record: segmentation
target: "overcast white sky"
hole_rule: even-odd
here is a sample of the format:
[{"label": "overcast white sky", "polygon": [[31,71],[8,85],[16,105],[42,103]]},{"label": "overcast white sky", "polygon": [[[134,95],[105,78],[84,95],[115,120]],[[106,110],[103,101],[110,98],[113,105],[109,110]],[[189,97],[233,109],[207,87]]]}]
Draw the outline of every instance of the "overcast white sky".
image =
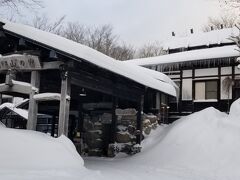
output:
[{"label": "overcast white sky", "polygon": [[121,40],[136,46],[140,46],[148,42],[157,40],[161,41],[169,37],[172,31],[175,31],[177,35],[183,35],[189,32],[189,28],[194,28],[194,32],[201,30],[202,25],[206,22],[209,16],[216,16],[219,14],[220,8],[217,0],[60,0],[44,0],[45,8],[43,11],[52,18],[66,15],[67,17],[66,21],[78,21],[83,24],[94,25],[111,24],[114,28],[114,32],[119,35]]}]

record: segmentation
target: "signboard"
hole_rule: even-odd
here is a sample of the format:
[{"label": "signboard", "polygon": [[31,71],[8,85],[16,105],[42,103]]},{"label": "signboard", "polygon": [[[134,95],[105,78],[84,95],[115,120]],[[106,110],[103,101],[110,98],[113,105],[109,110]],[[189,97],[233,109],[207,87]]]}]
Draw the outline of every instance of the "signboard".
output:
[{"label": "signboard", "polygon": [[12,55],[8,56],[0,56],[0,71],[5,70],[13,69],[20,70],[40,70],[42,68],[38,56],[28,55]]}]

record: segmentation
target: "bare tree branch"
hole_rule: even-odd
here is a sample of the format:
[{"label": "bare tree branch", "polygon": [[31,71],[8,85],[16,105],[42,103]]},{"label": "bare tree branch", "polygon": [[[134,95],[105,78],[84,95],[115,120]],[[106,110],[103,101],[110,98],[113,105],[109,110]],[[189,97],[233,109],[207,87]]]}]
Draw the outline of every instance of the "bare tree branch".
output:
[{"label": "bare tree branch", "polygon": [[150,57],[159,56],[167,53],[163,50],[163,49],[160,43],[156,41],[156,42],[146,44],[141,48],[138,50],[137,57],[139,58],[143,58]]},{"label": "bare tree branch", "polygon": [[231,28],[235,26],[235,25],[239,23],[237,16],[229,15],[225,14],[227,15],[224,15],[218,18],[215,18],[209,17],[208,22],[202,29],[204,32],[208,32],[212,30],[212,29],[216,30],[224,28]]},{"label": "bare tree branch", "polygon": [[39,8],[43,7],[43,4],[41,0],[0,0],[0,7],[5,7],[16,10],[17,12],[19,9],[19,7],[24,7],[30,9],[35,8]]},{"label": "bare tree branch", "polygon": [[46,31],[51,32],[57,34],[61,34],[62,26],[63,26],[63,22],[65,18],[65,16],[63,16],[59,18],[53,22],[52,23],[46,15],[42,15],[40,16],[35,16],[32,22],[33,27]]}]

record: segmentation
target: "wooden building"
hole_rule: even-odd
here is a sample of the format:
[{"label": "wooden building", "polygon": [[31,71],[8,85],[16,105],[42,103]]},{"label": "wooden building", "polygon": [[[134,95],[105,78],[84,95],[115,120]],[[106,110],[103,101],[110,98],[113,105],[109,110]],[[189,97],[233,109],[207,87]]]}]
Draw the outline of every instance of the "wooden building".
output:
[{"label": "wooden building", "polygon": [[184,116],[211,106],[227,113],[231,104],[234,100],[240,97],[240,69],[238,69],[236,60],[240,55],[238,48],[230,38],[232,36],[239,36],[239,30],[234,28],[229,29],[217,30],[205,33],[195,34],[183,38],[175,37],[165,43],[164,48],[169,54],[157,57],[131,60],[126,62],[133,64],[142,66],[162,72],[171,77],[180,88],[179,95],[179,102],[171,101],[170,116],[172,120],[175,120],[182,116]]},{"label": "wooden building", "polygon": [[50,33],[39,30],[29,26],[13,23],[6,21],[0,21],[0,93],[4,95],[10,95],[14,97],[30,98],[21,108],[28,110],[28,119],[26,123],[27,130],[36,130],[39,113],[47,115],[51,117],[51,121],[47,122],[51,125],[51,134],[59,136],[63,134],[70,137],[73,141],[76,135],[81,139],[84,135],[83,133],[84,119],[96,120],[96,125],[99,125],[99,121],[105,120],[104,131],[104,143],[106,148],[111,143],[115,143],[116,126],[117,120],[116,109],[136,109],[136,143],[140,144],[142,137],[142,118],[143,112],[148,113],[148,108],[144,109],[144,99],[150,94],[158,94],[159,97],[155,104],[147,104],[155,108],[159,113],[161,104],[160,95],[167,98],[176,96],[176,90],[172,81],[165,75],[161,73],[156,74],[144,68],[133,65],[129,65],[113,59],[105,55],[90,48]]}]

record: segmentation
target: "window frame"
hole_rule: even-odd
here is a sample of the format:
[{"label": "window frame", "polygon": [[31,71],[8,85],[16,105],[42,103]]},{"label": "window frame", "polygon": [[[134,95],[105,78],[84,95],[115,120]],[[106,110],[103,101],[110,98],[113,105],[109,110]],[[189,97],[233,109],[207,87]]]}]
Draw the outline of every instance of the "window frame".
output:
[{"label": "window frame", "polygon": [[[194,94],[193,95],[194,98],[193,99],[194,101],[198,101],[199,100],[199,101],[203,100],[204,101],[215,100],[219,100],[219,92],[220,94],[219,89],[219,79],[207,79],[203,80],[194,80],[193,83],[194,92],[193,90]],[[206,86],[207,82],[215,82],[217,83],[216,92],[216,98],[214,99],[210,99],[208,98],[207,100],[207,91],[208,93]],[[196,83],[204,83],[205,85],[205,99],[200,99],[196,99]],[[212,92],[214,91],[209,91]]]}]

